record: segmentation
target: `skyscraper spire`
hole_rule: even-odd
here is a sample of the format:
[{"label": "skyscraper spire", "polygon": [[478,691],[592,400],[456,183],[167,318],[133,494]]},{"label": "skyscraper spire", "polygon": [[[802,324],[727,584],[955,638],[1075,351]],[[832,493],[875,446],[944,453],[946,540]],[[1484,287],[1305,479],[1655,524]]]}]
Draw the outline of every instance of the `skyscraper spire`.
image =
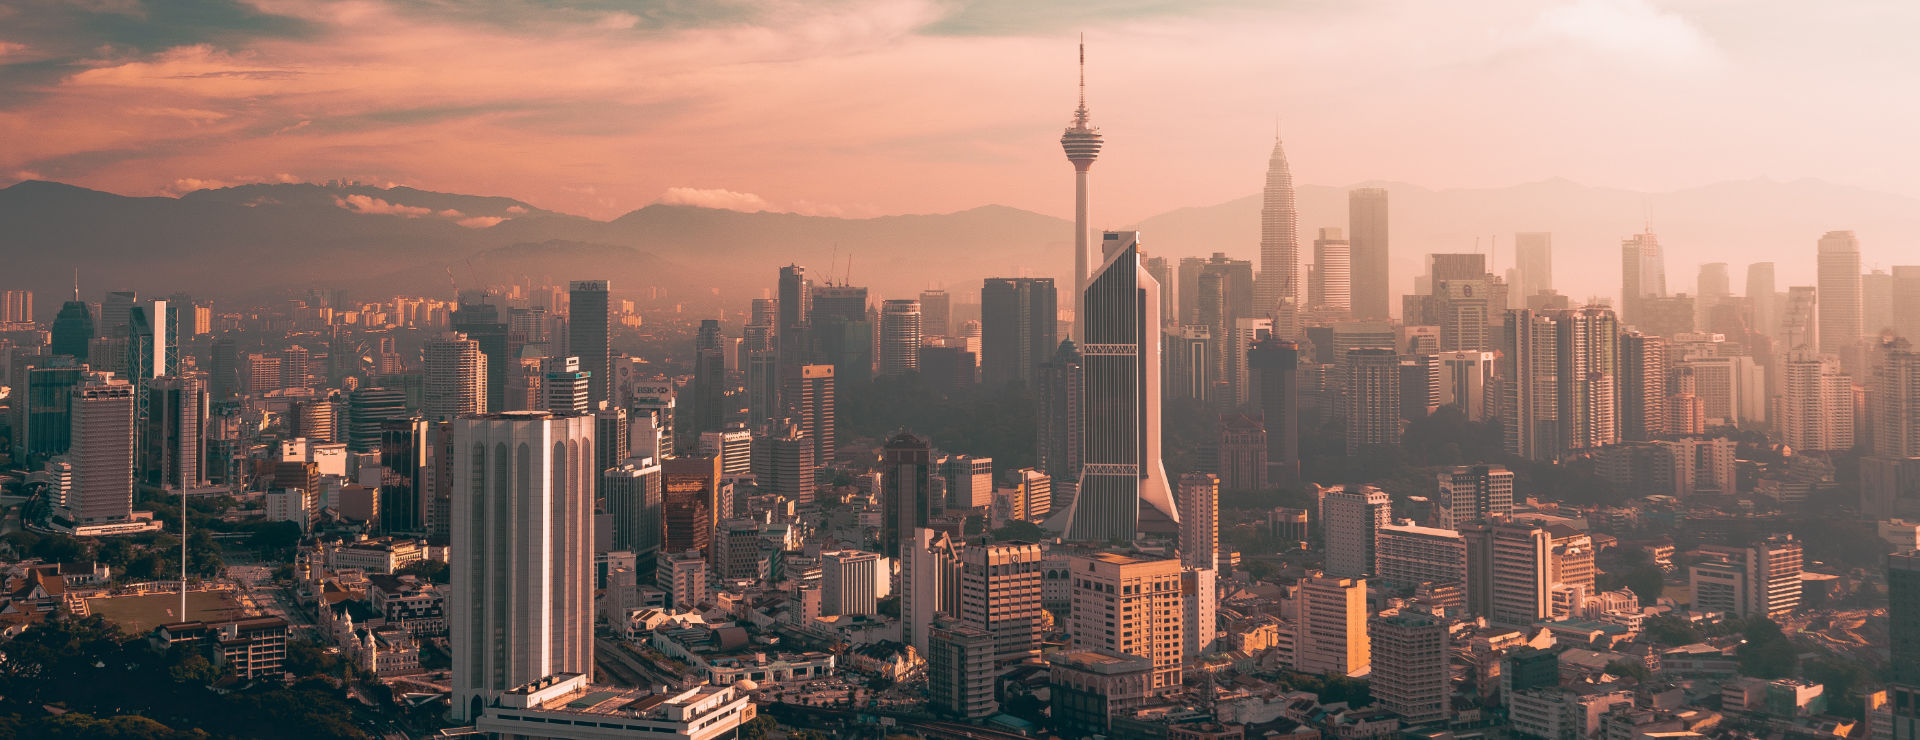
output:
[{"label": "skyscraper spire", "polygon": [[1273,317],[1275,337],[1294,338],[1296,334],[1299,259],[1298,224],[1295,187],[1277,127],[1276,136],[1270,157],[1263,200],[1259,274],[1255,287],[1256,314]]}]

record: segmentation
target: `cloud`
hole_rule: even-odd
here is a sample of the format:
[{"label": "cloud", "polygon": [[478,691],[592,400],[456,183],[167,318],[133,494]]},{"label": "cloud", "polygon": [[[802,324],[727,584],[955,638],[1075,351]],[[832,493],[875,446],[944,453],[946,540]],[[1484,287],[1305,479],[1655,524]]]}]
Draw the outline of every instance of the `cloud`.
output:
[{"label": "cloud", "polygon": [[635,27],[640,23],[640,18],[634,14],[623,12],[611,12],[602,16],[593,26],[603,30],[627,30]]},{"label": "cloud", "polygon": [[352,194],[344,197],[336,197],[334,201],[336,206],[361,214],[374,214],[397,215],[412,218],[431,214],[433,209],[395,204],[385,200],[361,194]]},{"label": "cloud", "polygon": [[656,202],[668,205],[678,205],[748,212],[770,211],[775,209],[765,199],[758,195],[717,188],[671,187],[660,195]]},{"label": "cloud", "polygon": [[505,211],[506,213],[518,215],[528,213],[527,209],[518,205],[508,207]]},{"label": "cloud", "polygon": [[1606,55],[1618,61],[1669,66],[1681,62],[1709,62],[1718,60],[1720,55],[1713,41],[1699,28],[1679,14],[1662,10],[1646,0],[1576,0],[1547,8],[1540,13],[1532,30],[1537,39],[1548,44],[1571,43]]},{"label": "cloud", "polygon": [[457,221],[458,225],[469,228],[478,229],[489,228],[508,219],[501,217],[479,216],[462,219]]},{"label": "cloud", "polygon": [[199,190],[216,189],[230,187],[233,183],[220,179],[186,178],[176,178],[167,191],[176,194],[182,194]]}]

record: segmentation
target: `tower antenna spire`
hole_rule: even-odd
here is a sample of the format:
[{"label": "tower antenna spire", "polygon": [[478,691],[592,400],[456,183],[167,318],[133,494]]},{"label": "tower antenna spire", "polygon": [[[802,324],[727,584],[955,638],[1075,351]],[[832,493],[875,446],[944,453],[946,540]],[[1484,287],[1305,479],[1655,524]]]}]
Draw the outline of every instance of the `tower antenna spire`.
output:
[{"label": "tower antenna spire", "polygon": [[1079,48],[1079,110],[1084,114],[1086,107],[1085,84],[1085,55],[1084,32],[1080,33]]}]

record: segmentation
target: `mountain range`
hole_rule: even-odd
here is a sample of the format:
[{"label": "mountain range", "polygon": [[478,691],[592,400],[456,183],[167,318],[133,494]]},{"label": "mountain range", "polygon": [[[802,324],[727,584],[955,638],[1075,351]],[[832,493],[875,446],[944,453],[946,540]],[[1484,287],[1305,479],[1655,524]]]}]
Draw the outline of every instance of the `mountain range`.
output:
[{"label": "mountain range", "polygon": [[[878,296],[910,296],[928,285],[941,285],[963,300],[991,275],[1063,276],[1069,272],[1071,224],[1054,217],[994,204],[952,213],[852,219],[653,204],[606,222],[555,212],[512,199],[352,184],[259,184],[192,192],[178,197],[128,197],[45,181],[25,181],[0,190],[0,286],[40,290],[45,315],[69,292],[75,267],[89,299],[111,288],[215,298],[265,298],[320,287],[349,289],[368,296],[398,293],[450,295],[453,289],[529,278],[560,281],[589,276],[611,279],[617,293],[650,289],[690,307],[724,305],[732,311],[772,288],[777,266],[804,264],[815,279],[866,285]],[[1867,267],[1920,261],[1920,200],[1812,180],[1728,182],[1663,193],[1645,193],[1550,180],[1501,188],[1432,190],[1402,183],[1362,183],[1390,191],[1392,293],[1407,293],[1426,253],[1489,251],[1495,271],[1505,271],[1513,231],[1552,231],[1557,286],[1574,297],[1611,296],[1618,288],[1620,238],[1650,227],[1666,246],[1670,290],[1691,292],[1696,265],[1710,260],[1732,262],[1736,293],[1747,262],[1776,261],[1781,285],[1812,284],[1814,244],[1825,230],[1852,229],[1860,236]],[[1211,206],[1178,209],[1135,222],[1150,253],[1173,258],[1221,253],[1257,260],[1260,198],[1257,194]],[[1299,187],[1301,259],[1310,261],[1316,228],[1345,227],[1347,187]]]}]

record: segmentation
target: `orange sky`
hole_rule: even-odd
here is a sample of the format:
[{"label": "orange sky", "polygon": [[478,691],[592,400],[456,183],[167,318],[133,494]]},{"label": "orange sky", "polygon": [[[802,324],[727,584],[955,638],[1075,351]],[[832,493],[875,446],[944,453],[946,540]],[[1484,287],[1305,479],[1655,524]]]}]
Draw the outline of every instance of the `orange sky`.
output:
[{"label": "orange sky", "polygon": [[1909,145],[1917,110],[1906,76],[1920,55],[1902,36],[1920,13],[1912,4],[1625,0],[1268,2],[1125,0],[1051,5],[1012,0],[872,2],[582,2],[562,5],[503,0],[446,6],[424,0],[285,0],[26,2],[0,6],[0,183],[43,177],[129,194],[167,194],[233,182],[347,179],[521,198],[542,207],[606,218],[659,200],[840,215],[949,211],[995,202],[1062,216],[1071,212],[1070,170],[1056,143],[1074,103],[1074,33],[1087,33],[1090,107],[1108,142],[1094,173],[1095,222],[1111,223],[1242,196],[1258,189],[1277,116],[1299,181],[1335,185],[1382,178],[1438,187],[1493,186],[1557,176],[1594,184],[1660,190],[1746,177],[1817,178],[1920,196],[1920,155]]}]

